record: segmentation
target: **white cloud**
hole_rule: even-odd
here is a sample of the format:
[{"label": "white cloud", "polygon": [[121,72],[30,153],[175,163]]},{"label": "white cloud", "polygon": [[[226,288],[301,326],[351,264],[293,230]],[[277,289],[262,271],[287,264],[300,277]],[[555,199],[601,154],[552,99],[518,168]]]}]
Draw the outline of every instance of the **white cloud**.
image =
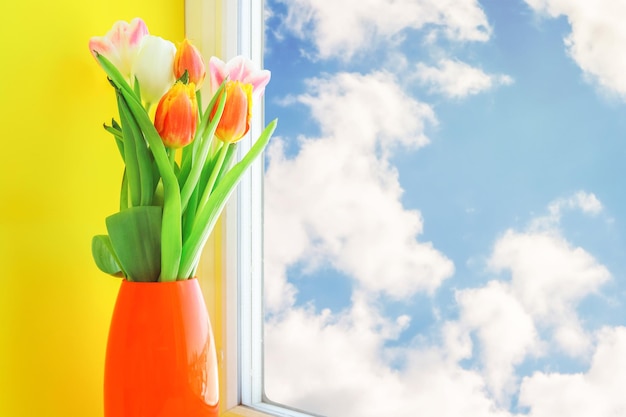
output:
[{"label": "white cloud", "polygon": [[499,85],[509,85],[513,83],[513,79],[505,75],[491,75],[484,72],[481,69],[473,67],[466,63],[456,60],[444,59],[439,62],[438,67],[427,66],[422,63],[418,63],[416,77],[422,83],[431,87],[432,91],[439,93],[452,98],[461,98],[479,93]]},{"label": "white cloud", "polygon": [[545,216],[537,216],[531,223],[530,228],[536,230],[550,230],[558,225],[565,210],[579,210],[585,214],[595,216],[602,212],[603,206],[599,199],[592,193],[588,193],[581,190],[566,198],[560,198],[555,200],[548,205],[548,214]]},{"label": "white cloud", "polygon": [[497,273],[505,271],[510,273],[510,279],[499,281],[492,280],[482,287],[457,290],[456,298],[459,309],[459,320],[454,323],[448,323],[444,329],[444,339],[452,342],[448,348],[460,359],[472,358],[470,334],[476,334],[483,377],[493,396],[502,405],[507,405],[511,395],[517,391],[519,383],[515,368],[530,356],[539,357],[555,351],[584,359],[590,354],[593,347],[593,336],[583,328],[576,309],[582,299],[598,291],[600,286],[610,278],[610,272],[582,248],[574,247],[559,234],[558,229],[562,209],[578,209],[592,215],[598,213],[602,206],[595,196],[581,191],[569,197],[555,200],[548,205],[550,222],[544,221],[541,231],[534,227],[538,221],[531,221],[528,229],[524,231],[507,230],[496,242],[487,264],[491,271]]},{"label": "white cloud", "polygon": [[491,281],[485,287],[460,291],[456,294],[460,310],[460,322],[466,332],[475,331],[481,346],[481,362],[484,367],[484,377],[495,398],[505,405],[510,395],[516,391],[517,387],[515,375],[515,366],[519,365],[528,355],[539,356],[542,352],[542,345],[532,317],[511,291],[508,284],[496,281]]},{"label": "white cloud", "polygon": [[293,296],[293,289],[286,281],[286,268],[299,262],[314,271],[321,260],[354,279],[358,287],[373,292],[383,292],[395,298],[406,298],[418,291],[434,291],[453,271],[453,264],[430,244],[416,241],[422,230],[422,218],[418,211],[405,209],[401,202],[402,191],[395,168],[389,164],[388,157],[399,146],[417,149],[429,142],[423,131],[425,126],[436,122],[431,108],[409,97],[400,89],[392,75],[383,72],[366,75],[343,73],[331,77],[309,81],[309,92],[294,99],[308,106],[321,127],[322,138],[301,138],[298,154],[292,158],[285,157],[281,140],[274,141],[268,150],[269,162],[265,184],[266,248],[273,248],[266,251],[267,306],[277,310],[291,299],[282,296],[285,291]]},{"label": "white cloud", "polygon": [[[303,308],[287,309],[282,316],[275,316],[266,323],[265,351],[267,364],[271,364],[271,372],[266,373],[266,392],[269,399],[278,400],[305,410],[332,417],[375,417],[383,415],[412,416],[419,414],[428,417],[456,417],[465,415],[475,417],[510,417],[509,413],[498,408],[488,396],[483,380],[478,372],[463,369],[444,349],[437,347],[394,348],[385,346],[386,342],[395,340],[405,328],[404,319],[394,320],[382,316],[371,299],[355,294],[351,308],[340,314],[333,314],[327,310],[319,314]],[[401,369],[393,366],[393,361],[404,363]]]},{"label": "white cloud", "polygon": [[509,270],[511,274],[511,282],[520,299],[533,315],[547,319],[554,320],[571,312],[572,304],[594,291],[609,278],[610,274],[606,268],[598,263],[590,254],[580,247],[573,247],[561,236],[548,232],[517,232],[509,229],[496,243],[488,265],[495,271]]},{"label": "white cloud", "polygon": [[[561,219],[569,209],[596,216],[604,209],[596,195],[582,191],[549,203],[546,215],[534,218],[524,230],[509,229],[496,239],[487,264],[492,280],[481,286],[456,291],[457,320],[438,321],[430,336],[408,335],[410,322],[420,317],[386,316],[379,304],[381,294],[403,299],[419,291],[434,292],[453,272],[452,262],[428,242],[419,242],[424,222],[420,212],[402,207],[402,188],[389,157],[399,149],[416,149],[429,143],[424,129],[437,123],[432,108],[406,95],[393,75],[382,71],[367,74],[341,73],[309,80],[306,93],[289,98],[289,105],[306,105],[321,128],[320,137],[301,137],[296,156],[286,156],[284,141],[276,137],[268,151],[269,163],[266,179],[265,302],[270,313],[265,326],[266,391],[270,399],[333,417],[394,415],[452,417],[513,417],[506,409],[511,395],[519,392],[519,405],[529,408],[529,417],[604,417],[626,415],[626,401],[620,389],[626,382],[626,328],[607,328],[598,332],[585,328],[577,311],[581,301],[601,288],[611,274],[590,252],[567,241],[559,231]],[[431,30],[430,40],[443,35],[455,41],[486,41],[492,31],[477,0],[348,0],[336,2],[320,0],[284,0],[288,12],[285,28],[314,42],[320,58],[347,58],[380,42],[399,43],[406,28]],[[621,45],[626,44],[626,30],[621,26],[626,6],[612,0],[526,0],[535,10],[569,19],[573,31],[566,41],[569,53],[582,69],[599,84],[626,97],[626,58],[621,57]],[[321,264],[339,270],[353,280],[352,302],[344,310],[315,312],[314,306],[295,306],[296,288],[287,281],[287,269],[298,264],[313,273]],[[418,78],[449,98],[460,98],[514,82],[505,75],[493,75],[455,60],[441,60],[436,68],[418,64]],[[590,365],[588,372],[575,374],[537,372],[520,380],[516,369],[529,357],[554,354],[570,356]],[[388,52],[404,70],[415,64],[393,48]],[[400,337],[416,336],[412,343],[398,346],[394,342]]]},{"label": "white cloud", "polygon": [[387,151],[396,145],[419,147],[426,145],[429,141],[424,132],[425,126],[438,123],[431,107],[407,95],[394,76],[385,72],[378,71],[365,75],[344,72],[323,78],[307,79],[307,92],[296,99],[310,108],[313,119],[320,124],[323,135],[336,137],[340,143],[351,149],[356,146],[358,150],[372,150],[371,146],[379,146]]},{"label": "white cloud", "polygon": [[552,223],[554,223],[560,220],[563,210],[567,209],[571,210],[575,209],[579,209],[584,213],[592,215],[597,215],[604,209],[602,204],[593,193],[587,193],[583,191],[578,191],[577,193],[567,198],[558,199],[549,204],[548,209]]},{"label": "white cloud", "polygon": [[[374,415],[382,410],[392,392],[403,388],[394,372],[384,362],[381,356],[382,345],[387,338],[394,338],[403,327],[394,321],[383,318],[359,295],[354,295],[352,307],[343,313],[333,315],[328,309],[319,314],[307,309],[294,308],[268,321],[265,340],[266,363],[272,363],[270,378],[266,378],[266,393],[270,399],[286,400],[290,403],[308,411],[341,416]],[[364,405],[362,400],[363,390],[368,384],[375,384],[377,394]],[[363,414],[356,411],[362,408],[370,411]]]},{"label": "white cloud", "polygon": [[[423,123],[429,116],[409,127],[375,119],[381,102],[392,118],[404,119],[401,108],[422,106],[403,95],[389,74],[378,73],[367,75],[348,74],[311,81],[312,94],[296,97],[294,101],[307,104],[322,126],[322,138],[302,138],[299,152],[292,160],[285,157],[280,140],[270,150],[267,191],[268,207],[266,278],[271,295],[269,305],[272,310],[265,325],[266,393],[270,399],[331,417],[365,417],[389,414],[412,417],[418,409],[425,416],[513,417],[508,410],[510,396],[520,391],[520,404],[531,409],[532,417],[567,415],[567,405],[554,406],[550,399],[562,395],[562,403],[567,401],[568,390],[593,387],[581,401],[591,404],[594,399],[601,399],[609,410],[616,410],[616,398],[593,397],[610,380],[605,359],[607,349],[626,356],[626,342],[609,344],[612,339],[600,332],[591,369],[586,376],[537,373],[520,381],[516,368],[529,357],[558,352],[587,359],[594,350],[595,338],[582,327],[576,309],[582,299],[595,292],[611,275],[583,248],[574,247],[558,233],[559,222],[564,209],[577,209],[592,216],[602,211],[602,204],[593,194],[581,192],[548,204],[549,221],[540,231],[531,225],[524,231],[507,230],[496,242],[487,264],[493,273],[510,272],[510,279],[493,280],[481,287],[457,290],[458,320],[440,323],[431,338],[417,335],[412,343],[399,346],[392,343],[409,330],[410,316],[389,317],[382,313],[378,295],[384,292],[398,296],[437,285],[452,272],[449,260],[429,246],[415,241],[423,226],[419,213],[404,210],[399,203],[401,192],[395,173],[385,157],[396,146],[424,146]],[[294,305],[294,289],[286,280],[286,266],[309,259],[324,261],[352,276],[359,283],[352,295],[352,304],[339,313]],[[438,271],[437,280],[413,273],[420,263],[429,271]],[[477,366],[467,369],[462,362],[478,358]],[[351,112],[341,113],[345,107],[360,115],[361,125]]]},{"label": "white cloud", "polygon": [[578,207],[585,213],[594,215],[598,214],[603,210],[603,206],[599,199],[592,193],[587,193],[583,191],[578,191],[567,203],[570,208],[574,207]]},{"label": "white cloud", "polygon": [[586,373],[566,374],[537,372],[530,377],[524,378],[520,391],[519,401],[520,405],[531,408],[528,417],[550,417],[557,416],[580,417],[614,417],[626,415],[626,397],[623,393],[623,388],[626,384],[626,327],[608,327],[599,331],[597,335],[598,341],[590,368]]},{"label": "white cloud", "polygon": [[623,52],[626,41],[626,27],[623,23],[626,18],[626,3],[622,1],[608,0],[525,0],[535,11],[553,17],[566,16],[571,26],[571,32],[565,39],[565,44],[569,54],[586,74],[603,88],[616,93],[626,100],[626,56]]},{"label": "white cloud", "polygon": [[450,39],[460,41],[485,41],[490,37],[491,29],[484,13],[477,0],[346,0],[338,1],[316,0],[280,0],[289,9],[285,21],[286,29],[303,39],[308,38],[313,34],[313,40],[321,58],[338,57],[348,59],[355,53],[383,40],[396,42],[406,28],[419,29],[432,25],[433,33],[440,33]]},{"label": "white cloud", "polygon": [[555,231],[539,231],[519,232],[508,230],[496,243],[488,264],[494,272],[509,271],[511,275],[511,290],[527,311],[539,324],[554,331],[553,341],[568,355],[578,356],[587,354],[591,342],[588,335],[582,328],[575,308],[583,298],[596,292],[610,277],[609,271],[590,254],[582,248],[574,247]]}]

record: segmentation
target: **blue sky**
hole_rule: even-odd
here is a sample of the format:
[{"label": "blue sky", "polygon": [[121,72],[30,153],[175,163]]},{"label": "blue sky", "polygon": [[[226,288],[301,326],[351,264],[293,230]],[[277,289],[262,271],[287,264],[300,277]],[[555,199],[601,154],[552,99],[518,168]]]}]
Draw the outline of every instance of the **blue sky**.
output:
[{"label": "blue sky", "polygon": [[626,401],[615,387],[626,381],[625,235],[624,160],[626,153],[626,58],[625,2],[573,0],[443,1],[435,0],[363,1],[267,0],[265,67],[273,72],[266,94],[266,119],[279,118],[281,126],[267,153],[265,224],[266,386],[269,399],[329,416],[374,416],[385,410],[400,416],[533,416],[611,416],[626,412]]}]

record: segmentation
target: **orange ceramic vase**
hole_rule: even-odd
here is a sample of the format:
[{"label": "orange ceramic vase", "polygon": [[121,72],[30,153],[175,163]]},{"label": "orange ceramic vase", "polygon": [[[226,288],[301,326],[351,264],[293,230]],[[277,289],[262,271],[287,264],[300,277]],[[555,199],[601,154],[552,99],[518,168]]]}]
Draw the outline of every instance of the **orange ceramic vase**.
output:
[{"label": "orange ceramic vase", "polygon": [[122,281],[113,314],[107,345],[104,380],[104,416],[110,417],[217,417],[219,405],[218,370],[213,335],[207,311],[197,279],[163,283],[146,283]]}]

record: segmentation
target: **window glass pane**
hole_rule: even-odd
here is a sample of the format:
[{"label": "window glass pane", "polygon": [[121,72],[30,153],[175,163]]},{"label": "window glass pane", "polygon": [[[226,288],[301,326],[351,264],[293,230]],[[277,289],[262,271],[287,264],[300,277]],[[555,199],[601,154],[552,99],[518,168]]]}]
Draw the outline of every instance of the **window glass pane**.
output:
[{"label": "window glass pane", "polygon": [[270,401],[329,416],[473,416],[613,416],[626,411],[626,398],[620,388],[626,383],[625,238],[624,159],[626,155],[626,112],[625,7],[612,2],[434,0],[370,1],[267,0],[265,65],[274,76],[265,96],[266,120],[279,117],[279,129],[267,152],[264,195],[265,394]]}]

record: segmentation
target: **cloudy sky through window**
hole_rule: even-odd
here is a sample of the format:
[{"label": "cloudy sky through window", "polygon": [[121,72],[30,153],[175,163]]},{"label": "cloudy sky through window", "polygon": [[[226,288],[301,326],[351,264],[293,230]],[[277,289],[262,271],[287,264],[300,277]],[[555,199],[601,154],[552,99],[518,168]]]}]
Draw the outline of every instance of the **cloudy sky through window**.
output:
[{"label": "cloudy sky through window", "polygon": [[279,129],[268,150],[265,183],[265,383],[268,399],[331,417],[407,416],[471,417],[603,417],[626,415],[626,281],[626,25],[626,0],[548,0],[266,0],[266,67],[272,71],[272,81],[266,92],[266,119],[279,118]]}]

